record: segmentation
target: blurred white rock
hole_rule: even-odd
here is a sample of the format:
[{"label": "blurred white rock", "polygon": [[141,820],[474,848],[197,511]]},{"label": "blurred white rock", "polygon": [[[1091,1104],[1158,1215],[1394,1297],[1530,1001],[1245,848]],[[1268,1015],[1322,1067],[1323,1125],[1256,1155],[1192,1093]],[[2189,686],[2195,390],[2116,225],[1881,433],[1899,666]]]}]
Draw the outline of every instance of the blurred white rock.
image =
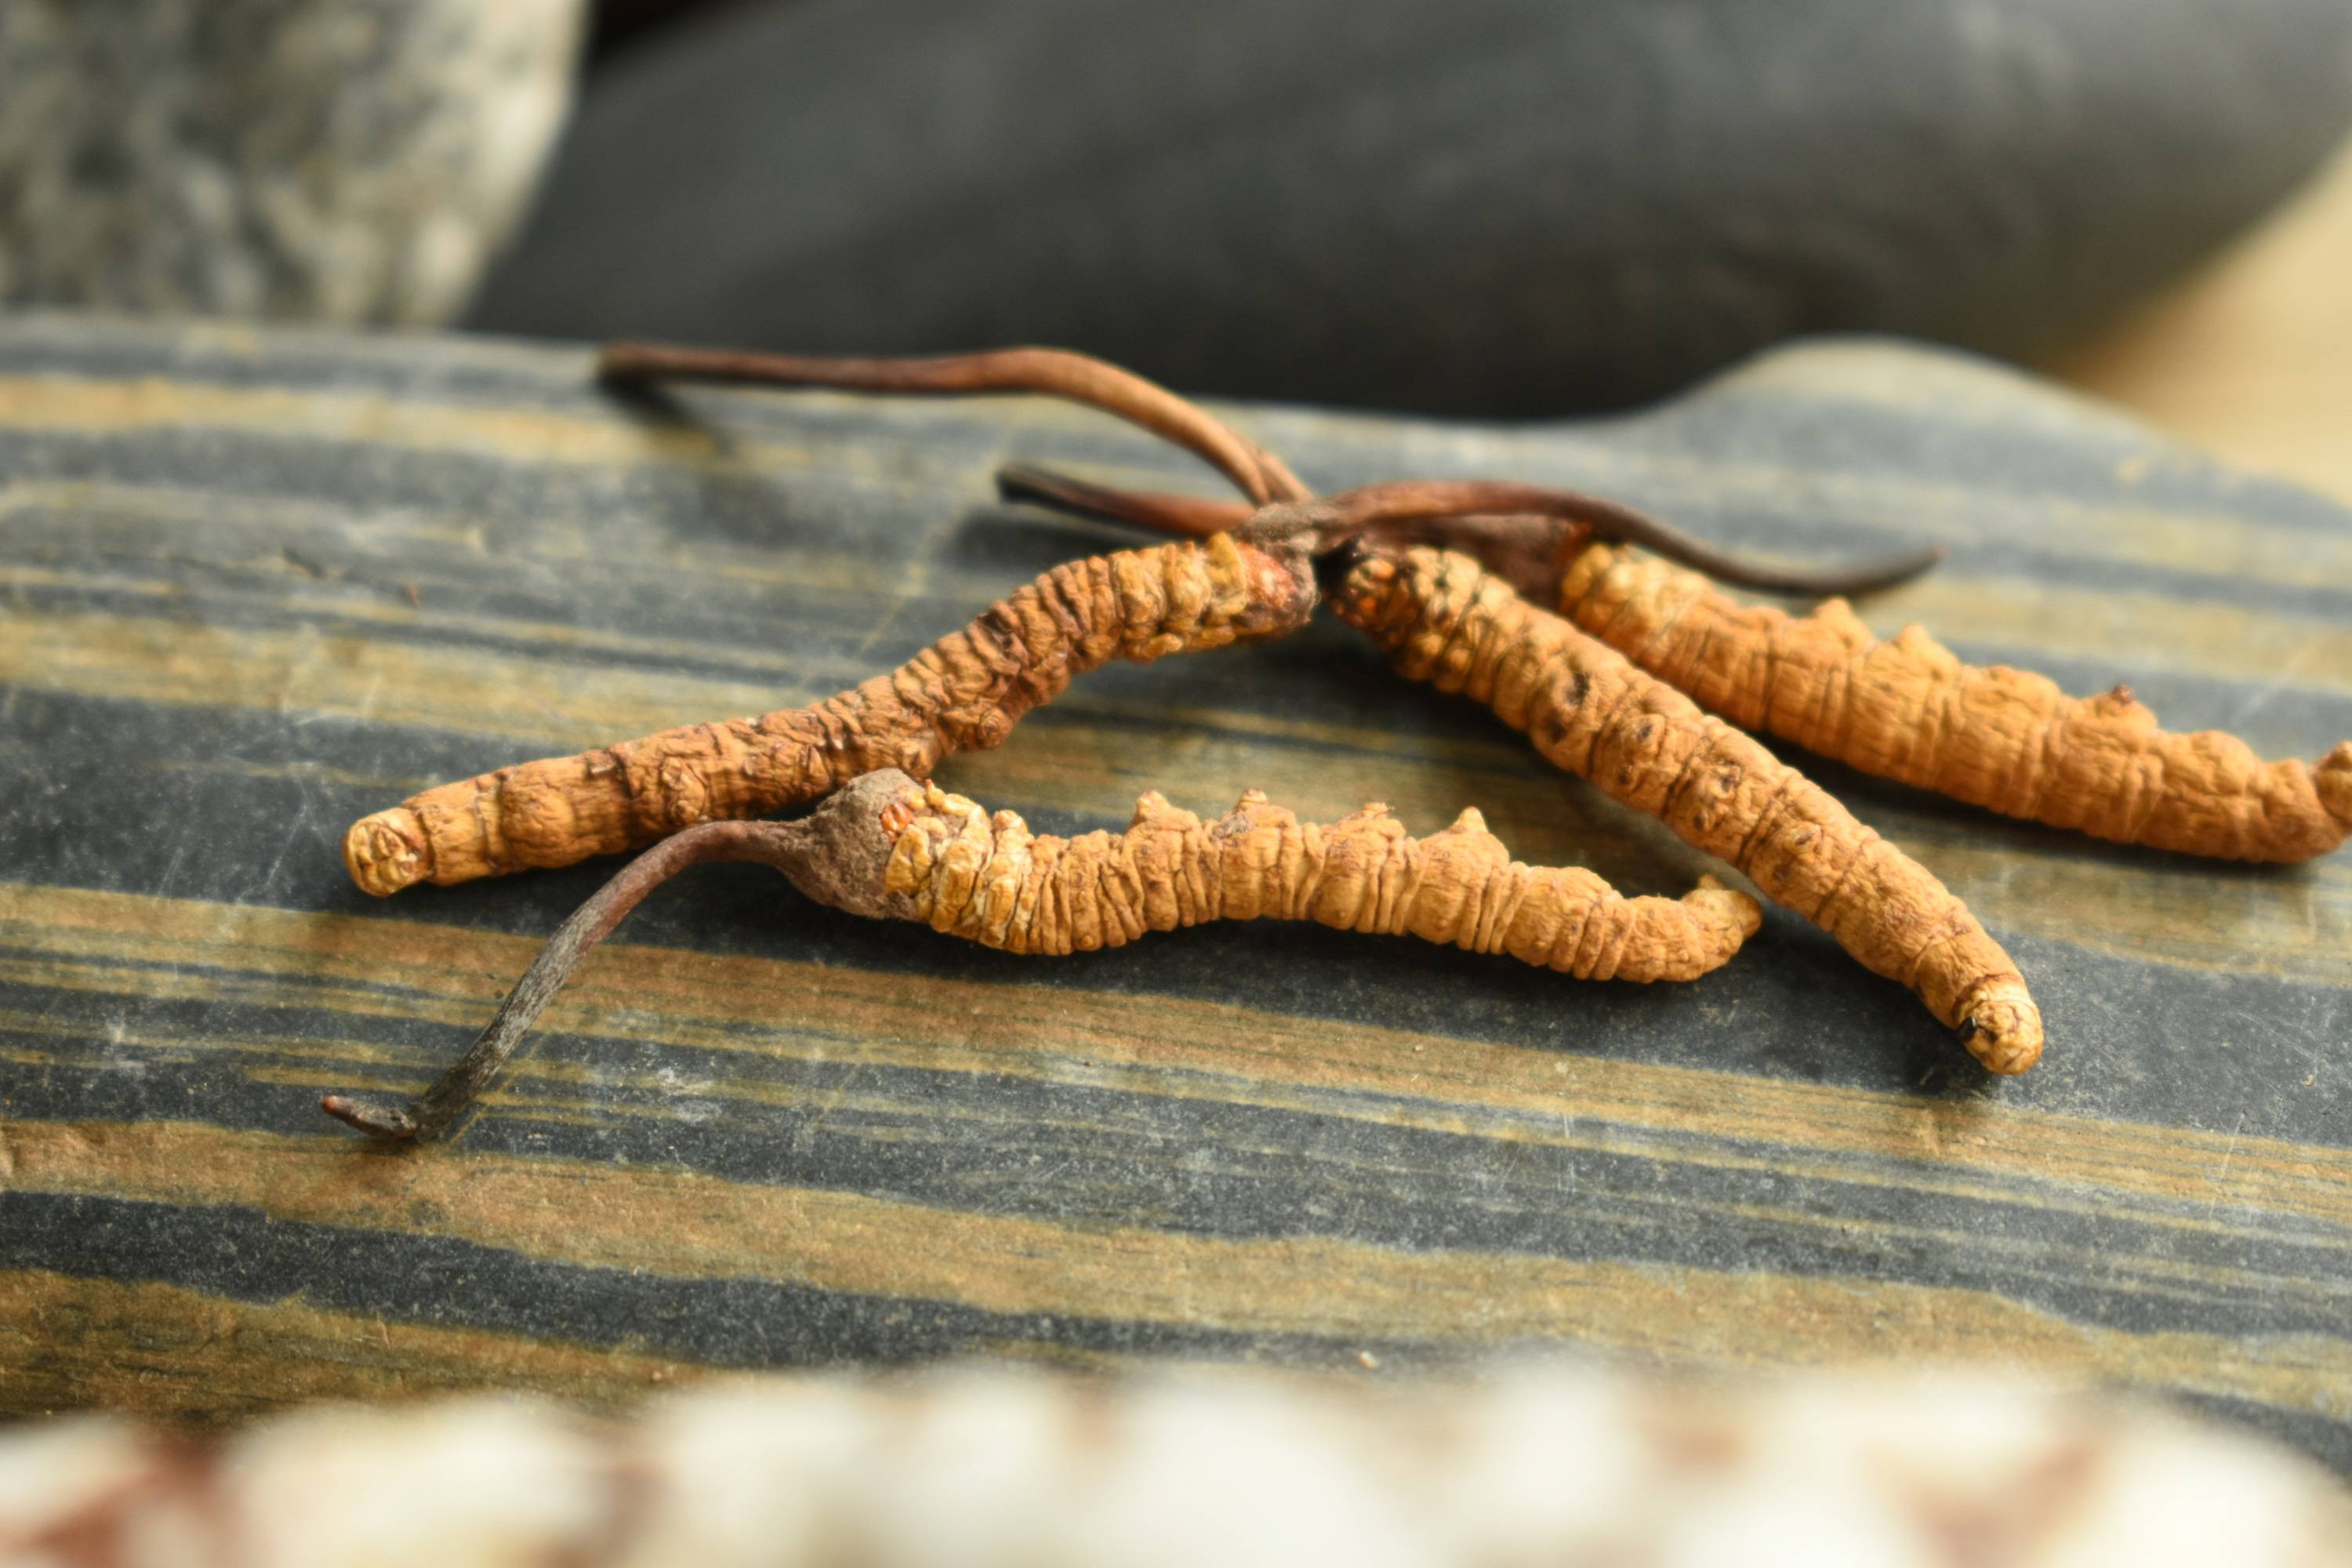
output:
[{"label": "blurred white rock", "polygon": [[72,305],[133,312],[359,323],[431,324],[454,318],[520,216],[569,111],[584,23],[582,0],[7,0],[0,4],[0,303]]},{"label": "blurred white rock", "polygon": [[1962,1373],[1796,1375],[1726,1384],[1660,1384],[1579,1365],[1504,1363],[1467,1378],[1386,1382],[1227,1370],[1110,1379],[971,1368],[910,1375],[745,1380],[671,1396],[617,1422],[481,1396],[404,1406],[315,1406],[265,1420],[224,1441],[191,1449],[102,1418],[72,1418],[0,1430],[0,1568],[98,1560],[129,1568],[255,1564],[357,1568],[411,1562],[465,1568],[559,1563],[634,1568],[1190,1568],[1342,1563],[1392,1568],[1518,1568],[1596,1563],[1617,1568],[1938,1568],[2311,1567],[2352,1562],[2352,1491],[2310,1462],[2242,1432],[2095,1394]]}]

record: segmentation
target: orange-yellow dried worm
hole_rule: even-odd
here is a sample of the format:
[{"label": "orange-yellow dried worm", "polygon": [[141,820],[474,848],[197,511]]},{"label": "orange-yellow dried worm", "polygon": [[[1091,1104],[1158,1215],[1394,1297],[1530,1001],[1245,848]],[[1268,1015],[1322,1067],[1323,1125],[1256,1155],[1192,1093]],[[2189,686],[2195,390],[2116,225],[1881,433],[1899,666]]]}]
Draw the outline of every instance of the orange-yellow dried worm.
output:
[{"label": "orange-yellow dried worm", "polygon": [[1836,800],[1738,730],[1701,711],[1688,698],[1553,614],[1530,605],[1467,555],[1423,548],[1399,553],[1366,552],[1330,596],[1337,614],[1371,635],[1404,675],[1471,696],[1529,735],[1546,757],[1624,804],[1658,817],[1686,841],[1738,867],[1770,898],[1824,928],[1867,968],[1908,985],[1989,1069],[2021,1073],[2041,1055],[2041,1016],[2012,962],[1962,904],[1932,874],[1851,816]]},{"label": "orange-yellow dried worm", "polygon": [[1016,815],[989,812],[892,768],[853,779],[803,818],[786,822],[712,821],[668,837],[629,863],[562,925],[468,1050],[422,1095],[404,1105],[333,1093],[320,1101],[328,1114],[373,1136],[406,1141],[446,1136],[496,1079],[541,1013],[592,950],[652,890],[688,867],[719,860],[771,865],[814,900],[866,918],[909,921],[1010,952],[1055,955],[1120,945],[1143,934],[1220,920],[1309,920],[1342,930],[1415,936],[1483,952],[1501,952],[1581,978],[1691,980],[1724,963],[1760,924],[1756,902],[1707,879],[1684,899],[1622,898],[1591,871],[1521,866],[1470,810],[1443,833],[1416,841],[1377,805],[1327,826],[1303,823],[1254,792],[1213,824],[1145,795],[1128,830],[1064,838],[1032,835]]},{"label": "orange-yellow dried worm", "polygon": [[951,752],[998,745],[1024,713],[1059,694],[1073,678],[1117,658],[1139,661],[1289,631],[1305,623],[1317,599],[1302,535],[1275,528],[1091,558],[1055,568],[895,670],[821,702],[754,718],[694,725],[574,755],[531,762],[428,790],[357,822],[345,836],[346,868],[362,889],[383,896],[424,880],[444,885],[631,849],[704,821],[752,816],[817,798],[858,774],[892,766],[922,777]]},{"label": "orange-yellow dried worm", "polygon": [[2336,849],[2352,831],[2352,741],[2339,745],[2314,768],[2295,760],[2266,762],[2231,733],[2166,731],[2125,687],[2086,700],[2068,697],[2046,677],[2005,667],[1971,667],[1914,625],[1890,641],[1878,639],[1840,598],[1804,616],[1737,604],[1704,577],[1626,548],[1596,543],[1572,557],[1559,586],[1561,614],[1706,708],[1746,728],[1764,730],[1853,767],[2008,815],[2116,841],[2239,860],[2294,862]]},{"label": "orange-yellow dried worm", "polygon": [[1305,822],[1253,790],[1226,816],[1208,824],[1154,793],[1141,797],[1128,830],[1064,838],[1032,835],[1017,815],[986,810],[932,785],[911,786],[886,872],[886,890],[934,929],[1017,953],[1059,954],[1121,945],[1144,934],[1223,920],[1309,921],[1340,930],[1415,937],[1484,953],[1498,952],[1582,979],[1690,980],[1723,965],[1761,922],[1754,900],[1707,878],[1684,898],[1623,897],[1591,870],[1531,867],[1517,862],[1473,808],[1438,835],[1413,839],[1382,805],[1370,805],[1330,826]]}]

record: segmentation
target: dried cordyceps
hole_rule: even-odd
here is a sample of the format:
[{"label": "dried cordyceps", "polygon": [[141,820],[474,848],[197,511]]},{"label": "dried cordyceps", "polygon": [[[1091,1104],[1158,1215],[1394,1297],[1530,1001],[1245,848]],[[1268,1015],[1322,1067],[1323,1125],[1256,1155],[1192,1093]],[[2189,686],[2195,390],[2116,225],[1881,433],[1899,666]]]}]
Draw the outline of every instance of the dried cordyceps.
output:
[{"label": "dried cordyceps", "polygon": [[[1561,520],[1581,534],[1607,526],[1685,548],[1677,536],[1635,513],[1611,520],[1611,504],[1574,493],[1487,482],[1411,481],[1365,487],[1289,510],[1317,521],[1318,557],[1347,541],[1368,546],[1328,595],[1340,616],[1371,634],[1406,676],[1474,696],[1532,737],[1545,756],[1627,805],[1661,818],[1689,843],[1739,866],[1774,900],[1822,926],[1870,969],[1911,986],[1990,1070],[2015,1074],[2034,1065],[2043,1044],[2039,1013],[2008,955],[1932,874],[1856,820],[1830,795],[1741,732],[1700,712],[1689,699],[1519,595],[1470,555],[1402,544],[1465,534],[1491,544],[1521,579],[1540,579],[1561,530],[1526,526]],[[1208,533],[1234,521],[1231,505],[1104,489],[1031,469],[1003,476],[1007,493],[1158,527]],[[1927,565],[1919,559],[1869,570],[1876,581]],[[1791,582],[1738,567],[1748,581]]]},{"label": "dried cordyceps", "polygon": [[[1024,713],[1059,694],[1071,679],[1115,658],[1139,661],[1295,630],[1311,612],[1316,595],[1297,527],[1271,519],[1269,527],[1237,531],[1231,542],[1118,552],[1055,568],[898,668],[820,703],[751,719],[693,725],[567,757],[542,759],[431,789],[353,824],[344,840],[345,867],[362,889],[383,897],[424,880],[444,885],[631,849],[703,822],[751,816],[815,799],[855,775],[889,766],[924,776],[949,752],[998,745]],[[929,360],[806,359],[615,343],[599,360],[602,379],[624,386],[665,376],[694,376],[900,392],[1028,391],[1050,394],[1103,408],[1199,454],[1257,502],[1305,497],[1308,491],[1280,462],[1202,410],[1147,381],[1087,356],[1035,348]]]},{"label": "dried cordyceps", "polygon": [[1941,882],[1747,734],[1701,711],[1692,700],[1558,616],[1529,604],[1469,556],[1419,547],[1400,553],[1365,550],[1329,595],[1339,615],[1371,636],[1404,675],[1474,698],[1529,735],[1544,756],[1626,805],[1658,817],[1691,845],[1738,866],[1770,898],[1822,926],[1868,968],[1911,987],[1986,1068],[2001,1074],[2025,1071],[2041,1055],[2041,1016],[2011,958]]},{"label": "dried cordyceps", "polygon": [[809,707],[678,729],[568,757],[543,759],[430,789],[355,823],[345,837],[345,865],[360,888],[384,896],[425,879],[446,885],[529,868],[551,868],[636,847],[706,821],[752,816],[817,798],[860,773],[891,766],[925,776],[950,752],[999,745],[1024,713],[1058,695],[1073,678],[1117,658],[1139,661],[1288,632],[1306,622],[1317,597],[1301,529],[1269,511],[1268,523],[1209,541],[1118,552],[1058,566],[892,672]]},{"label": "dried cordyceps", "polygon": [[773,866],[813,899],[862,916],[907,920],[1013,952],[1057,955],[1122,945],[1143,935],[1224,920],[1308,921],[1346,931],[1416,937],[1479,952],[1500,952],[1581,979],[1690,980],[1722,965],[1761,923],[1755,901],[1708,879],[1681,900],[1621,897],[1592,871],[1520,865],[1472,809],[1440,834],[1416,840],[1380,805],[1328,826],[1306,823],[1254,791],[1212,824],[1146,794],[1124,834],[1097,832],[1068,839],[1032,834],[1022,821],[888,769],[858,778],[797,823],[710,823],[670,837],[627,868],[559,931],[472,1049],[426,1095],[403,1110],[331,1095],[323,1108],[352,1125],[385,1137],[434,1137],[445,1131],[500,1068],[530,1026],[584,956],[647,892],[689,864],[745,859]]},{"label": "dried cordyceps", "polygon": [[[1499,598],[1475,625],[1487,626],[1507,605],[1534,616],[1525,633],[1536,641],[1566,633],[1555,655],[1588,684],[1596,671],[1634,702],[1634,742],[1615,781],[1593,772],[1593,747],[1538,747],[1628,804],[1665,818],[1693,843],[1748,868],[1766,890],[1826,927],[1870,968],[1911,984],[1984,1064],[2001,1073],[2026,1070],[2042,1051],[2041,1018],[2008,957],[1937,879],[1853,819],[1833,799],[1736,731],[1704,720],[1688,703],[1547,613],[1533,610],[1499,580],[1489,580]],[[1911,575],[1940,558],[1937,551],[1828,579],[1769,571],[1731,560],[1634,510],[1580,493],[1486,482],[1405,481],[1265,509],[1239,524],[1245,531],[1280,523],[1307,531],[1317,557],[1328,561],[1351,541],[1379,539],[1390,549],[1421,539],[1475,538],[1509,563],[1513,576],[1536,586],[1555,579],[1562,550],[1592,539],[1636,540],[1744,583],[1787,592],[1852,591]],[[947,361],[825,361],[632,348],[607,352],[629,366],[729,379],[934,391],[1045,390],[1137,417],[1110,400],[1136,395],[1103,369],[1083,384],[1068,356],[1025,350]],[[1232,507],[1105,490],[1024,469],[1001,476],[1005,492],[1214,538],[1238,520]],[[1703,805],[1692,815],[1679,770],[1635,758],[1655,731],[1692,742],[1669,762],[1706,762],[1731,817],[1716,821]],[[1261,453],[1238,483],[1255,500],[1267,488],[1287,500],[1305,487]],[[1752,776],[1773,785],[1764,796],[1745,799],[1739,780]],[[1444,616],[1448,606],[1424,594],[1417,603],[1424,616]],[[1158,407],[1137,421],[1165,431],[1173,422]],[[1735,819],[1743,805],[1763,813],[1742,831]],[[1407,574],[1407,589],[1434,592],[1438,584]],[[1179,425],[1192,448],[1210,456],[1206,444]],[[1234,476],[1246,460],[1211,458]]]},{"label": "dried cordyceps", "polygon": [[1596,542],[1570,557],[1556,591],[1562,614],[1734,723],[1768,731],[1859,769],[2001,813],[2121,842],[2237,860],[2296,862],[2336,849],[2352,831],[2352,742],[2342,742],[2314,768],[2295,760],[2265,762],[2233,734],[2167,731],[2125,686],[2086,700],[2069,697],[2046,677],[2006,667],[1971,667],[1914,625],[1890,641],[1878,639],[1840,598],[1802,616],[1737,604],[1703,579],[1653,558]]},{"label": "dried cordyceps", "polygon": [[[2222,731],[2168,732],[2125,686],[2092,698],[2070,698],[2044,676],[2004,667],[1971,667],[1916,626],[1880,640],[1839,597],[1803,616],[1736,603],[1708,578],[1777,592],[1848,593],[1891,582],[1933,557],[1852,574],[1848,582],[1765,573],[1704,551],[1659,521],[1596,497],[1509,484],[1465,481],[1378,485],[1326,498],[1343,520],[1409,503],[1429,510],[1407,538],[1462,550],[1715,713],[1866,772],[2008,815],[2111,840],[2221,858],[2294,863],[2337,849],[2352,831],[2352,741],[2315,763],[2264,761],[2239,738]],[[999,475],[1007,496],[1202,537],[1245,521],[1253,509],[1229,502],[1113,490],[1030,468]],[[1638,545],[1700,568],[1704,575],[1622,545]]]},{"label": "dried cordyceps", "polygon": [[625,388],[677,379],[918,395],[1028,393],[1055,396],[1112,414],[1202,457],[1231,479],[1255,503],[1307,500],[1313,494],[1282,462],[1199,406],[1148,380],[1092,356],[1058,350],[1031,347],[927,357],[866,358],[793,355],[620,342],[606,345],[598,356],[597,374],[605,384]]},{"label": "dried cordyceps", "polygon": [[[1469,552],[1530,598],[1549,602],[1568,557],[1590,542],[1606,540],[1640,545],[1722,582],[1778,594],[1809,596],[1864,593],[1895,585],[1932,568],[1946,557],[1940,546],[1857,567],[1790,570],[1726,553],[1643,512],[1584,492],[1501,481],[1401,480],[1371,484],[1318,498],[1326,543],[1372,531],[1390,546],[1429,544]],[[1003,498],[1202,539],[1243,526],[1256,513],[1255,506],[1192,496],[1136,491],[1096,485],[1039,467],[1015,464],[999,469],[996,484]]]},{"label": "dried cordyceps", "polygon": [[[704,822],[752,816],[814,800],[858,773],[890,766],[924,777],[950,752],[998,745],[1025,711],[1057,696],[1072,678],[1116,658],[1138,661],[1296,630],[1312,611],[1315,595],[1304,542],[1308,531],[1329,543],[1353,525],[1320,515],[1311,523],[1273,510],[1230,532],[1216,529],[1205,544],[1119,552],[1057,567],[894,671],[820,703],[752,718],[692,725],[566,757],[541,759],[430,789],[355,823],[344,837],[345,866],[361,889],[382,897],[425,880],[445,886],[525,868],[550,868],[634,848]],[[614,344],[599,360],[602,378],[619,386],[675,376],[920,394],[1036,391],[1102,408],[1196,452],[1258,502],[1305,499],[1308,490],[1282,463],[1196,406],[1139,377],[1083,355],[1032,348],[918,361],[808,358]],[[1611,531],[1608,516],[1593,523],[1606,537],[1633,537],[1747,583],[1768,578],[1631,512],[1632,534]]]}]

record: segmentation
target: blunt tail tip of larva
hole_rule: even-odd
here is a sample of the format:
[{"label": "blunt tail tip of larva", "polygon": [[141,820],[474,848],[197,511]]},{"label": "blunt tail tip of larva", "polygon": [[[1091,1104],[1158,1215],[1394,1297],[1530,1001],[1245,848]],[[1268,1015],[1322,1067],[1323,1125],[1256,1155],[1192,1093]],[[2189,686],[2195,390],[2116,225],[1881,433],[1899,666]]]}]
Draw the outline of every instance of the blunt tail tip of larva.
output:
[{"label": "blunt tail tip of larva", "polygon": [[1965,1010],[1959,1027],[1963,1045],[1987,1070],[2005,1076],[2023,1073],[2036,1065],[2042,1052],[2043,1039],[2041,1015],[2020,982],[1997,982],[1979,993]]},{"label": "blunt tail tip of larva", "polygon": [[2352,833],[2352,740],[2338,743],[2314,769],[2315,783],[2324,807],[2339,826]]},{"label": "blunt tail tip of larva", "polygon": [[1711,874],[1702,874],[1697,880],[1696,890],[1690,897],[1702,904],[1727,913],[1732,923],[1739,929],[1742,942],[1761,930],[1763,920],[1761,907],[1754,898],[1744,892],[1730,888]]},{"label": "blunt tail tip of larva", "polygon": [[346,868],[353,882],[364,891],[378,897],[389,896],[426,879],[432,870],[422,822],[406,807],[395,807],[358,820],[348,831],[342,847]]}]

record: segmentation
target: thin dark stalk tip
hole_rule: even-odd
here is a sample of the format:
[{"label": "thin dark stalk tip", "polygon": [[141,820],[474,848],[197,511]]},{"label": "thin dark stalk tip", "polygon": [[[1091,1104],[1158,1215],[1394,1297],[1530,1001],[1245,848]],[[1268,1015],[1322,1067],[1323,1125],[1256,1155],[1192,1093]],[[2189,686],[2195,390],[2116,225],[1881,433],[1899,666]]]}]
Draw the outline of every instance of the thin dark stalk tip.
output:
[{"label": "thin dark stalk tip", "polygon": [[329,1115],[363,1132],[387,1140],[413,1141],[418,1131],[415,1118],[404,1109],[331,1093],[321,1098],[320,1108]]},{"label": "thin dark stalk tip", "polygon": [[618,387],[668,377],[743,384],[829,388],[859,392],[939,395],[1029,393],[1057,397],[1112,415],[1191,451],[1214,466],[1255,503],[1310,499],[1311,492],[1282,462],[1207,410],[1145,378],[1098,359],[1065,350],[1028,347],[922,357],[856,358],[701,349],[620,341],[601,351],[596,372],[602,383]]},{"label": "thin dark stalk tip", "polygon": [[333,1093],[321,1098],[321,1110],[362,1132],[390,1140],[431,1141],[450,1132],[504,1068],[541,1013],[590,952],[645,896],[682,869],[706,861],[750,859],[786,867],[798,837],[797,825],[725,821],[694,826],[658,842],[624,868],[558,929],[467,1051],[425,1092],[403,1109]]},{"label": "thin dark stalk tip", "polygon": [[616,342],[604,345],[597,353],[594,370],[595,379],[602,384],[629,384],[644,379],[646,372],[635,354],[638,345],[633,342]]},{"label": "thin dark stalk tip", "polygon": [[999,500],[1007,503],[1034,502],[1045,504],[1057,510],[1073,511],[1083,510],[1077,503],[1079,489],[1076,483],[1041,467],[1015,463],[1000,466],[992,478]]}]

